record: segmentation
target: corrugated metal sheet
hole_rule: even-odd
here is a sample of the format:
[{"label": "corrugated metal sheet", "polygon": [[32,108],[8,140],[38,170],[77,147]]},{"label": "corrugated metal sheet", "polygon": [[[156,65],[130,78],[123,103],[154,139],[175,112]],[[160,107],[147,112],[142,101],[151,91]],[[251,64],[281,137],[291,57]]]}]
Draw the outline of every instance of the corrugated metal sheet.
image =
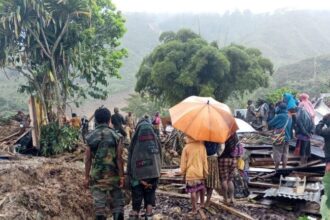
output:
[{"label": "corrugated metal sheet", "polygon": [[304,194],[297,194],[292,192],[292,190],[291,190],[286,187],[282,187],[279,189],[275,188],[271,188],[265,191],[265,193],[264,197],[283,197],[293,199],[305,200],[308,201],[320,203],[321,193],[321,191],[323,187],[321,184],[317,183],[312,183],[314,184],[307,184],[306,187]]}]

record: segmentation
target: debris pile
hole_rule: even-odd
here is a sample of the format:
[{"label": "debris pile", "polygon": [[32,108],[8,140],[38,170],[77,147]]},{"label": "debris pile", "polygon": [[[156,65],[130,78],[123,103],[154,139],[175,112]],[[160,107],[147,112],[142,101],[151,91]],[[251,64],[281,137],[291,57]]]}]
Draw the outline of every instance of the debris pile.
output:
[{"label": "debris pile", "polygon": [[8,161],[4,160],[0,160],[0,214],[0,218],[7,219],[91,219],[93,210],[92,199],[88,191],[83,190],[83,164],[79,162],[75,163],[67,163],[61,159],[56,159],[36,158],[31,159],[23,158],[19,160],[14,160]]},{"label": "debris pile", "polygon": [[11,148],[14,144],[19,138],[20,134],[22,133],[22,129],[20,127],[20,123],[16,121],[12,120],[9,121],[1,124],[0,125],[0,152],[13,152],[13,150]]},{"label": "debris pile", "polygon": [[163,161],[165,166],[170,167],[174,167],[179,165],[180,163],[180,156],[182,151],[184,147],[184,134],[178,130],[174,129],[171,133],[163,138],[162,141],[164,159]]}]

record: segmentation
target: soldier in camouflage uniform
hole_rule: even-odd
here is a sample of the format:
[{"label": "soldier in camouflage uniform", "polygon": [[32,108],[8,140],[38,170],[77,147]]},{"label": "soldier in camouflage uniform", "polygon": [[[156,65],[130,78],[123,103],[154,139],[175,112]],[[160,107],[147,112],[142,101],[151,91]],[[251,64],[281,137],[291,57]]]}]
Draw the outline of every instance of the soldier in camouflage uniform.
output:
[{"label": "soldier in camouflage uniform", "polygon": [[113,129],[109,128],[111,114],[109,110],[105,108],[100,108],[95,111],[95,118],[97,125],[96,129],[86,137],[88,147],[86,151],[85,170],[85,183],[86,187],[90,186],[94,201],[95,215],[97,220],[106,220],[106,211],[109,204],[112,211],[114,220],[119,220],[124,219],[124,195],[121,189],[124,185],[124,177],[122,153],[122,147],[120,135],[116,133]]}]

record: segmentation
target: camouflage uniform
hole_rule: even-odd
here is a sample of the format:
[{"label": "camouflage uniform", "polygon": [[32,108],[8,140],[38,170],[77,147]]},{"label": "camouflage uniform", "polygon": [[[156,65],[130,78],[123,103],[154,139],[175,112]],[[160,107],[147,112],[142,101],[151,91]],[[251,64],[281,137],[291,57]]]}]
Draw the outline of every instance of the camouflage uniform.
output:
[{"label": "camouflage uniform", "polygon": [[113,213],[124,213],[124,195],[122,191],[119,187],[119,183],[120,179],[119,175],[116,161],[117,147],[119,139],[119,135],[105,124],[102,124],[97,126],[95,130],[86,137],[88,145],[91,149],[93,159],[91,173],[91,191],[93,196],[96,215],[102,215],[106,216],[106,208],[109,203]]}]

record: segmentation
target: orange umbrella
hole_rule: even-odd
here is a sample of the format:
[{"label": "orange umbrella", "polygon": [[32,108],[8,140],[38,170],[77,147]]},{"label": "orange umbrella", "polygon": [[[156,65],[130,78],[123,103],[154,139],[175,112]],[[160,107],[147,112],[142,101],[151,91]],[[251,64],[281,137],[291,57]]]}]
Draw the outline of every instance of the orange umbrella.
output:
[{"label": "orange umbrella", "polygon": [[229,137],[232,134],[238,129],[235,119],[232,115],[229,107],[226,105],[217,101],[210,97],[202,97],[192,96],[187,98],[178,104],[173,107],[169,110],[173,127],[175,127],[196,140],[207,141],[211,141],[215,142],[224,143]]}]

